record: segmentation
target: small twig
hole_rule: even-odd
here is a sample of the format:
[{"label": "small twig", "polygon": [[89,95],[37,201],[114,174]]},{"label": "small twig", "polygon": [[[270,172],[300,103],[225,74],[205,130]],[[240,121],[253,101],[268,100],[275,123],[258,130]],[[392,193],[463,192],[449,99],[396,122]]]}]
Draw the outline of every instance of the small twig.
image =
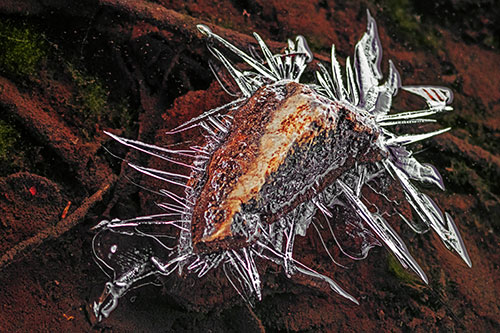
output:
[{"label": "small twig", "polygon": [[6,252],[0,259],[0,271],[12,263],[22,254],[39,246],[48,239],[56,239],[77,225],[86,215],[91,208],[98,202],[102,200],[103,196],[107,193],[116,180],[114,179],[102,187],[91,196],[84,200],[82,204],[71,214],[65,218],[60,220],[55,226],[48,227],[41,231],[36,235],[19,243]]},{"label": "small twig", "polygon": [[263,333],[266,331],[265,327],[262,322],[260,318],[256,315],[251,306],[247,304],[247,308],[249,312],[252,319],[254,319],[255,323],[257,326],[259,330],[259,332]]}]

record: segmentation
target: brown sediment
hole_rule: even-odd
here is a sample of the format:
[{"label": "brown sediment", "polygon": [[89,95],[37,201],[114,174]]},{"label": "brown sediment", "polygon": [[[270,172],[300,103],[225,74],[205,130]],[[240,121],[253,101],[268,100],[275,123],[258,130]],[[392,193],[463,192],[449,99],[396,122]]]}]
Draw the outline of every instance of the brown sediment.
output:
[{"label": "brown sediment", "polygon": [[[411,252],[429,276],[430,286],[404,282],[389,271],[385,251],[373,249],[368,258],[343,272],[332,264],[314,231],[296,239],[295,256],[305,264],[333,278],[360,300],[360,306],[348,304],[325,288],[318,292],[308,279],[288,280],[275,265],[263,263],[259,268],[263,281],[264,299],[253,308],[255,321],[221,272],[215,271],[200,279],[195,276],[180,278],[173,276],[162,293],[155,287],[130,292],[106,322],[95,324],[87,307],[107,278],[92,260],[90,227],[103,218],[137,216],[151,213],[157,197],[147,193],[137,194],[137,188],[126,180],[126,169],[112,168],[112,158],[102,163],[123,180],[108,208],[101,203],[73,228],[59,237],[44,241],[36,251],[26,251],[0,273],[1,292],[0,331],[173,331],[177,332],[246,330],[293,331],[355,332],[362,331],[498,331],[500,314],[498,307],[499,274],[498,221],[500,206],[498,186],[494,186],[498,171],[500,90],[498,84],[500,55],[498,46],[485,45],[479,39],[496,40],[498,23],[494,2],[478,5],[439,0],[429,10],[416,1],[409,1],[418,11],[396,7],[411,18],[419,17],[418,25],[439,31],[439,49],[435,52],[413,47],[412,40],[401,38],[398,29],[388,24],[395,19],[383,7],[367,5],[377,22],[384,52],[383,69],[390,57],[400,71],[404,84],[430,83],[451,87],[454,93],[453,111],[435,118],[454,128],[451,132],[412,148],[422,162],[436,163],[447,188],[446,192],[433,191],[432,197],[454,216],[473,262],[471,270],[444,247],[439,239],[430,234],[414,236],[396,217],[392,224],[404,237]],[[118,63],[111,76],[120,83],[112,87],[118,93],[132,98],[132,106],[140,109],[144,140],[164,136],[164,131],[211,108],[224,104],[224,93],[214,84],[208,89],[206,61],[210,56],[195,25],[203,22],[242,49],[256,41],[247,34],[256,30],[276,52],[286,44],[282,42],[300,33],[306,37],[317,58],[328,62],[330,43],[335,43],[341,64],[365,30],[366,2],[336,3],[322,1],[248,2],[222,1],[216,5],[211,1],[73,1],[5,0],[0,3],[1,18],[40,23],[50,30],[45,37],[104,76]],[[17,195],[14,189],[2,187],[0,198],[18,218],[13,225],[1,224],[2,249],[14,248],[20,239],[8,236],[16,230],[30,237],[60,220],[56,217],[71,200],[70,212],[99,188],[103,173],[94,178],[93,172],[99,173],[95,151],[103,137],[91,137],[89,150],[72,149],[58,146],[67,143],[59,133],[72,133],[81,143],[86,141],[78,133],[80,127],[90,130],[90,123],[82,126],[68,123],[66,116],[82,119],[83,115],[63,96],[39,89],[39,84],[57,84],[71,92],[71,81],[57,65],[53,81],[47,82],[47,75],[30,79],[8,78],[18,91],[9,101],[13,108],[2,114],[3,120],[15,114],[14,109],[37,100],[57,100],[55,104],[46,103],[19,121],[20,129],[34,134],[34,144],[53,150],[57,158],[42,160],[50,169],[65,156],[74,169],[57,169],[63,180],[44,176],[56,185],[47,187],[61,191],[62,195],[45,196],[45,189],[37,182],[35,196],[23,189],[26,198]],[[178,90],[179,85],[186,85],[182,77],[205,82],[194,91]],[[94,189],[83,188],[84,194],[71,192],[72,187],[79,188],[84,176]],[[163,67],[173,68],[166,77],[149,78]],[[33,127],[38,115],[47,119],[48,127]],[[149,42],[156,56],[148,58],[143,46]],[[151,88],[149,94],[139,93],[139,80]],[[336,255],[334,241],[325,237],[328,246]],[[450,161],[466,161],[460,171]],[[473,6],[474,15],[459,10]],[[100,128],[119,128],[106,122]],[[147,114],[141,113],[148,105],[152,108]],[[38,170],[22,169],[33,175]],[[394,101],[405,99],[402,93]],[[365,194],[375,201],[376,195]],[[96,67],[103,60],[105,67]]]}]

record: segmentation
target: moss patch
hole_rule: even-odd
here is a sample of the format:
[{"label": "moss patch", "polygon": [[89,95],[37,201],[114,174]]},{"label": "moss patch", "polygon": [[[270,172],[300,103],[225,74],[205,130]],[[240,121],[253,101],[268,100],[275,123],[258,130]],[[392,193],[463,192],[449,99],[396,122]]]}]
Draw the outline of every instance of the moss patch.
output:
[{"label": "moss patch", "polygon": [[431,49],[432,51],[436,51],[439,46],[439,38],[438,33],[427,25],[420,21],[420,17],[416,12],[412,4],[409,0],[379,0],[376,4],[382,8],[385,17],[387,21],[394,25],[394,31],[398,31],[397,39],[414,47]]},{"label": "moss patch", "polygon": [[452,158],[451,161],[451,166],[446,170],[448,171],[447,180],[453,188],[453,190],[459,193],[465,193],[474,194],[478,192],[482,193],[481,199],[484,200],[490,199],[490,196],[495,197],[492,193],[498,193],[497,187],[497,183],[494,178],[490,178],[498,175],[494,169],[496,175],[492,175],[492,167],[483,167],[481,171],[483,173],[491,180],[487,181],[478,174],[475,169],[468,166],[463,160],[459,160]]},{"label": "moss patch", "polygon": [[416,276],[405,269],[402,266],[398,260],[391,254],[390,253],[387,257],[387,263],[388,271],[393,275],[399,280],[402,282],[409,284],[414,284],[419,280]]},{"label": "moss patch", "polygon": [[309,47],[312,52],[315,53],[330,54],[331,50],[331,43],[321,38],[319,38],[315,36],[311,36],[307,41]]},{"label": "moss patch", "polygon": [[12,159],[12,153],[13,155],[15,145],[19,138],[19,133],[10,125],[4,121],[0,119],[0,161],[6,162]]},{"label": "moss patch", "polygon": [[[0,177],[2,177],[21,170],[26,170],[33,166],[39,156],[37,146],[27,144],[18,128],[14,124],[9,122],[9,119],[0,119]],[[0,110],[1,113],[4,110]]]},{"label": "moss patch", "polygon": [[77,92],[76,101],[83,106],[85,118],[91,118],[97,120],[107,106],[107,98],[109,93],[104,87],[103,83],[98,78],[78,69],[72,64],[68,64],[68,70],[70,73],[73,80],[77,87]]},{"label": "moss patch", "polygon": [[472,170],[468,167],[464,161],[460,160],[452,159],[451,162],[451,167],[446,171],[449,171],[448,175],[447,180],[456,187],[456,191],[460,193],[464,191],[470,192],[472,190],[472,186],[470,183]]},{"label": "moss patch", "polygon": [[114,127],[118,127],[123,129],[125,136],[133,136],[133,128],[136,123],[138,117],[139,111],[131,106],[126,100],[124,100],[113,104],[109,113],[108,118],[111,123]]},{"label": "moss patch", "polygon": [[130,133],[138,116],[138,110],[132,108],[127,100],[113,100],[110,96],[110,90],[100,77],[91,74],[82,66],[78,66],[71,62],[66,62],[67,71],[70,75],[75,87],[74,111],[82,114],[75,116],[81,121],[83,126],[80,129],[86,138],[90,139],[95,135],[96,124],[115,127],[124,129],[126,133]]},{"label": "moss patch", "polygon": [[9,74],[24,76],[31,75],[35,73],[42,59],[46,58],[46,45],[41,34],[36,31],[32,25],[14,23],[12,20],[2,20],[0,23],[0,70]]}]

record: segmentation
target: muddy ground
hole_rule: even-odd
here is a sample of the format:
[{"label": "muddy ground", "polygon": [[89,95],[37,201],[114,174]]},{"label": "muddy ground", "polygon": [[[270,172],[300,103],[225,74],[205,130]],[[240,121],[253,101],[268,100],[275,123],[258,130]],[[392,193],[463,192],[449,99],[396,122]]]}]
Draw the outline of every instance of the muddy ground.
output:
[{"label": "muddy ground", "polygon": [[[43,331],[47,332],[94,331],[112,332],[271,331],[444,331],[500,331],[499,289],[500,147],[500,7],[497,1],[380,1],[374,2],[286,1],[192,1],[87,0],[83,1],[34,0],[25,1],[1,0],[0,5],[0,256],[0,331]],[[298,241],[297,254],[308,264],[332,276],[361,302],[358,307],[334,294],[285,277],[279,267],[268,267],[263,277],[264,299],[252,309],[243,303],[218,270],[201,280],[173,277],[161,287],[150,286],[128,293],[110,318],[97,323],[90,308],[107,279],[94,262],[91,253],[92,226],[104,218],[124,218],[150,213],[152,198],[129,181],[130,177],[142,181],[102,147],[106,147],[114,153],[147,163],[145,157],[110,142],[103,130],[153,143],[163,129],[171,128],[198,114],[232,100],[218,85],[207,66],[210,55],[194,25],[204,23],[242,48],[255,41],[247,35],[256,30],[275,51],[283,47],[285,39],[300,34],[306,37],[317,61],[328,61],[330,44],[334,43],[342,63],[364,31],[367,7],[377,21],[384,52],[383,68],[386,73],[388,58],[393,60],[405,84],[433,84],[451,87],[455,94],[454,111],[438,117],[440,126],[453,126],[452,131],[414,147],[422,160],[434,163],[443,175],[447,191],[427,190],[439,204],[455,217],[474,265],[470,270],[458,257],[447,251],[435,234],[415,235],[401,227],[408,247],[429,277],[429,285],[422,284],[415,276],[404,271],[384,249],[374,249],[368,258],[345,271],[333,266],[313,232]]]}]

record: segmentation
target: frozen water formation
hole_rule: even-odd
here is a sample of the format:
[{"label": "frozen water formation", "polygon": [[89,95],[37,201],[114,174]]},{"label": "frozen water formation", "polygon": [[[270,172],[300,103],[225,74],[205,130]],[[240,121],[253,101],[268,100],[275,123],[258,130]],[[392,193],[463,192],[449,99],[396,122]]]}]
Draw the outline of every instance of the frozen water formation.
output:
[{"label": "frozen water formation", "polygon": [[[297,236],[304,236],[308,230],[315,230],[331,259],[336,263],[319,229],[330,231],[340,254],[355,259],[364,259],[373,246],[383,246],[390,250],[403,266],[413,271],[427,284],[427,277],[402,240],[386,219],[395,217],[419,234],[433,228],[449,250],[453,250],[471,267],[471,262],[459,232],[451,216],[441,211],[430,197],[420,191],[414,182],[428,183],[444,190],[442,178],[433,165],[420,163],[407,147],[413,143],[446,132],[449,128],[421,134],[396,134],[390,131],[396,125],[411,125],[434,121],[429,116],[451,110],[452,92],[446,88],[434,86],[403,86],[394,64],[390,60],[388,77],[383,83],[380,65],[382,51],[375,22],[368,12],[367,30],[355,47],[353,63],[348,57],[343,75],[332,45],[330,68],[319,64],[315,83],[301,83],[301,76],[313,56],[302,36],[290,41],[282,54],[273,54],[258,34],[254,34],[262,52],[245,53],[203,25],[198,26],[199,31],[207,37],[209,50],[222,64],[235,82],[233,91],[225,87],[236,98],[233,102],[204,113],[165,134],[174,135],[188,131],[201,142],[160,146],[107,134],[119,143],[152,156],[172,165],[171,170],[159,170],[128,162],[130,167],[164,185],[157,193],[164,200],[157,204],[164,213],[123,220],[102,221],[94,228],[98,231],[92,243],[97,262],[111,278],[93,309],[97,318],[108,317],[122,296],[132,288],[151,282],[157,275],[196,274],[200,279],[208,272],[221,266],[231,284],[245,300],[251,303],[262,298],[259,262],[267,260],[281,266],[288,277],[299,274],[323,281],[335,292],[357,304],[355,299],[331,278],[316,271],[294,258],[294,245]],[[424,98],[426,109],[391,113],[392,99],[400,89]],[[389,187],[394,185],[413,209],[415,220],[403,213],[401,202],[391,197]],[[252,70],[240,70],[220,49],[246,63]]]}]

